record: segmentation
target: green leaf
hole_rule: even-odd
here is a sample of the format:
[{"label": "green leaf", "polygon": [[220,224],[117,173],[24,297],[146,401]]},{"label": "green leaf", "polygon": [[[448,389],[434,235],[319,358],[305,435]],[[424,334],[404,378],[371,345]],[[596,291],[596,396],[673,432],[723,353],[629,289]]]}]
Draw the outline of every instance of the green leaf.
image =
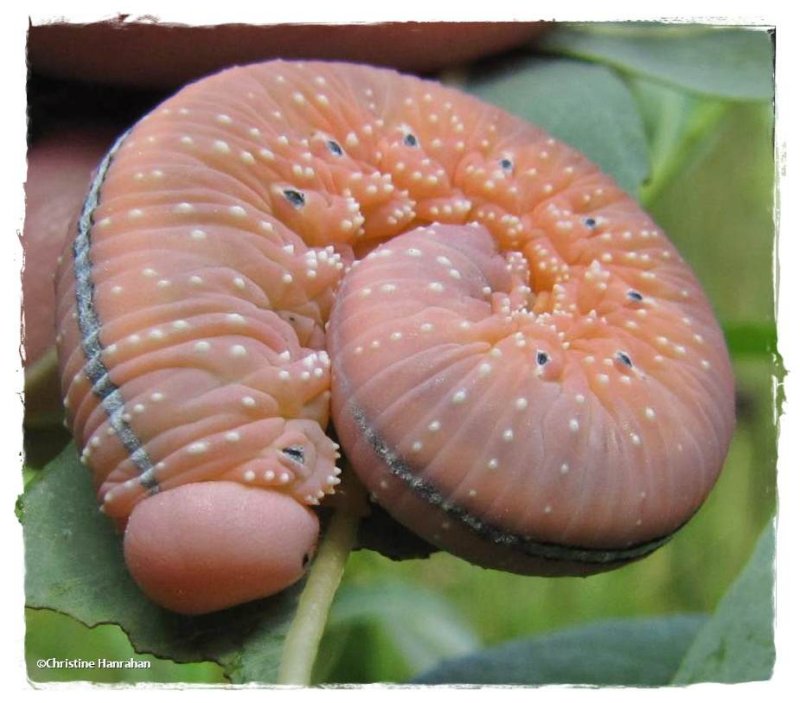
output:
[{"label": "green leaf", "polygon": [[744,321],[771,322],[774,318],[774,282],[775,214],[773,201],[775,189],[775,169],[773,136],[774,116],[770,105],[755,103],[730,105],[717,128],[704,140],[701,148],[660,191],[648,205],[648,210],[696,272],[720,319],[725,322]]},{"label": "green leaf", "polygon": [[[86,680],[86,669],[53,666],[54,663],[77,659],[94,663],[93,681],[104,683],[174,682],[203,683],[224,683],[219,667],[211,663],[179,664],[152,656],[135,654],[125,633],[113,625],[99,625],[93,628],[88,628],[70,617],[53,611],[28,609],[26,613],[26,659],[31,679],[36,682],[60,682]],[[110,667],[106,662],[133,663],[129,668]]]},{"label": "green leaf", "polygon": [[[381,641],[380,651],[374,651],[375,666],[380,669],[380,680],[400,681],[420,672],[435,662],[476,650],[480,643],[472,628],[448,601],[431,590],[412,584],[388,581],[369,585],[346,585],[338,592],[331,610],[323,652],[332,652],[344,633],[356,628],[366,629],[366,636]],[[362,636],[357,642],[354,651],[337,651],[338,658],[371,656]],[[336,671],[318,672],[328,680],[338,679]],[[319,660],[331,659],[329,655],[322,655]]]},{"label": "green leaf", "polygon": [[774,322],[728,322],[723,325],[723,329],[729,349],[734,356],[770,356],[777,353],[777,329]]},{"label": "green leaf", "polygon": [[284,636],[294,612],[300,588],[296,586],[274,597],[217,613],[196,617],[181,616],[162,609],[146,598],[131,579],[125,567],[120,540],[109,520],[98,511],[88,471],[78,462],[74,446],[70,445],[28,488],[22,499],[22,509],[25,545],[27,603],[31,608],[52,610],[69,615],[88,626],[104,623],[118,623],[127,634],[135,650],[182,662],[214,661],[222,666],[226,675],[234,682],[274,681]]},{"label": "green leaf", "polygon": [[775,542],[774,529],[771,523],[763,533],[748,564],[721,601],[713,616],[699,632],[675,676],[674,683],[685,684],[710,681],[715,682],[734,683],[769,679],[774,665],[775,653],[773,630],[774,613],[773,598]]},{"label": "green leaf", "polygon": [[561,28],[544,37],[538,47],[542,50],[606,64],[628,74],[646,76],[692,92],[731,100],[752,101],[772,99],[774,87],[774,50],[770,35],[765,29],[723,28],[693,25],[645,25],[587,24]]},{"label": "green leaf", "polygon": [[651,173],[642,190],[641,199],[646,207],[661,191],[705,146],[709,137],[719,125],[731,103],[698,97],[672,87],[646,79],[632,78],[629,85],[636,99],[644,121],[650,148]]},{"label": "green leaf", "polygon": [[541,685],[558,683],[596,685],[655,686],[668,684],[696,633],[707,618],[700,615],[680,615],[663,617],[608,620],[590,625],[570,628],[534,638],[518,640],[445,663],[417,678],[415,683],[432,684],[480,684]]},{"label": "green leaf", "polygon": [[575,147],[593,161],[604,171],[614,177],[622,188],[636,196],[649,170],[647,144],[642,120],[635,102],[625,83],[612,71],[603,66],[561,59],[550,60],[526,59],[496,72],[485,73],[469,81],[465,88],[477,96],[543,128],[555,137]]}]

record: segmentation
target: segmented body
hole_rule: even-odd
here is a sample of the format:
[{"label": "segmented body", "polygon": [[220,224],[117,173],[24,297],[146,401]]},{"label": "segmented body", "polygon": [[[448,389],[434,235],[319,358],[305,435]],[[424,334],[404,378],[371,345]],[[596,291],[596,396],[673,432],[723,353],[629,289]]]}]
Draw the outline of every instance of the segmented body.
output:
[{"label": "segmented body", "polygon": [[337,447],[327,435],[333,382],[335,427],[356,470],[388,510],[431,541],[483,563],[524,571],[542,570],[541,560],[604,564],[634,558],[654,548],[699,507],[722,465],[733,426],[733,382],[724,342],[701,287],[674,247],[635,202],[583,156],[527,123],[454,90],[393,72],[345,64],[272,62],[228,71],[187,87],[138,123],[113,149],[99,171],[59,284],[60,356],[68,416],[107,513],[122,521],[147,495],[193,481],[231,480],[284,493],[313,506],[338,484]]}]

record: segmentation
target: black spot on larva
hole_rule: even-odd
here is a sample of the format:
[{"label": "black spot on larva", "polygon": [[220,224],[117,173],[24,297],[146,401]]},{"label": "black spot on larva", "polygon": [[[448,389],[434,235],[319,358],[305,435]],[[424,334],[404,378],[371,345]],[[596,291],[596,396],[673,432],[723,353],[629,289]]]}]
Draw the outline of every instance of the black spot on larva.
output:
[{"label": "black spot on larva", "polygon": [[536,361],[539,366],[544,365],[548,362],[550,358],[547,352],[541,350],[537,350],[536,355]]},{"label": "black spot on larva", "polygon": [[641,302],[643,299],[643,295],[639,292],[632,289],[627,292],[627,297],[631,300],[637,302]]},{"label": "black spot on larva", "polygon": [[505,173],[509,174],[513,172],[514,165],[511,159],[505,157],[500,160],[499,164],[501,168]]},{"label": "black spot on larva", "polygon": [[340,145],[336,141],[332,140],[326,140],[326,146],[329,151],[336,156],[343,156],[343,151]]},{"label": "black spot on larva", "polygon": [[290,204],[296,208],[302,208],[305,204],[305,196],[302,192],[292,189],[286,189],[282,192]]},{"label": "black spot on larva", "polygon": [[418,141],[415,135],[411,133],[406,133],[403,138],[403,142],[406,146],[413,147],[418,147]]},{"label": "black spot on larva", "polygon": [[301,565],[304,570],[309,563],[311,559],[311,554],[309,553],[305,553],[302,558],[302,562]]},{"label": "black spot on larva", "polygon": [[285,448],[280,451],[294,461],[300,464],[305,464],[305,454],[303,448],[299,446],[291,446]]},{"label": "black spot on larva", "polygon": [[596,219],[592,217],[588,217],[584,218],[583,223],[587,228],[592,229],[596,228],[597,224],[598,224]]},{"label": "black spot on larva", "polygon": [[616,359],[629,368],[633,367],[633,363],[629,355],[622,351],[618,351],[616,354]]}]

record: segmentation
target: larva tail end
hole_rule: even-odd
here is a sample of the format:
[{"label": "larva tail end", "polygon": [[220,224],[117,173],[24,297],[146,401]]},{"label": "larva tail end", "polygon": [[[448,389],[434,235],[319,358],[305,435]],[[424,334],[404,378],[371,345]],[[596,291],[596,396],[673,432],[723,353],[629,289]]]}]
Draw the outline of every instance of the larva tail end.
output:
[{"label": "larva tail end", "polygon": [[183,485],[142,500],[132,512],[125,531],[124,549],[127,565],[136,582],[151,599],[169,610],[192,615],[212,612],[277,593],[300,579],[315,548],[319,527],[316,515],[291,497],[275,491],[246,487],[234,482],[218,481]]}]

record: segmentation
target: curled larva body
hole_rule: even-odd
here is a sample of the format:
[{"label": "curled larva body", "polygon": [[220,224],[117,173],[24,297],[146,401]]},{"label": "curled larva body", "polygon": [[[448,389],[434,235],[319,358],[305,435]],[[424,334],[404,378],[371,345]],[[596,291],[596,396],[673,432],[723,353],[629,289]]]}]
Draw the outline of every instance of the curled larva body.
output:
[{"label": "curled larva body", "polygon": [[[148,115],[118,141],[99,169],[59,279],[60,360],[65,404],[83,459],[92,470],[104,512],[138,533],[195,530],[191,549],[178,539],[179,560],[204,558],[195,545],[207,543],[220,571],[234,572],[238,536],[274,529],[270,507],[238,512],[234,526],[226,523],[228,551],[210,534],[231,515],[231,486],[288,497],[279,512],[297,513],[287,522],[308,525],[305,515],[338,484],[337,447],[324,431],[331,417],[356,472],[390,512],[428,540],[478,563],[525,572],[560,573],[603,569],[646,554],[686,521],[706,497],[722,464],[733,427],[733,382],[725,345],[707,300],[687,265],[648,217],[586,158],[532,126],[457,91],[389,71],[345,64],[271,62],[227,71],[189,86]],[[194,576],[155,574],[167,560],[151,541],[130,538],[142,547],[128,564],[150,596],[173,609],[200,612],[232,604],[214,596],[225,584]],[[302,572],[271,581],[256,567],[237,587],[237,603],[280,590]],[[204,484],[202,525],[168,505],[194,484]],[[314,541],[303,538],[296,547],[306,555]]]}]

